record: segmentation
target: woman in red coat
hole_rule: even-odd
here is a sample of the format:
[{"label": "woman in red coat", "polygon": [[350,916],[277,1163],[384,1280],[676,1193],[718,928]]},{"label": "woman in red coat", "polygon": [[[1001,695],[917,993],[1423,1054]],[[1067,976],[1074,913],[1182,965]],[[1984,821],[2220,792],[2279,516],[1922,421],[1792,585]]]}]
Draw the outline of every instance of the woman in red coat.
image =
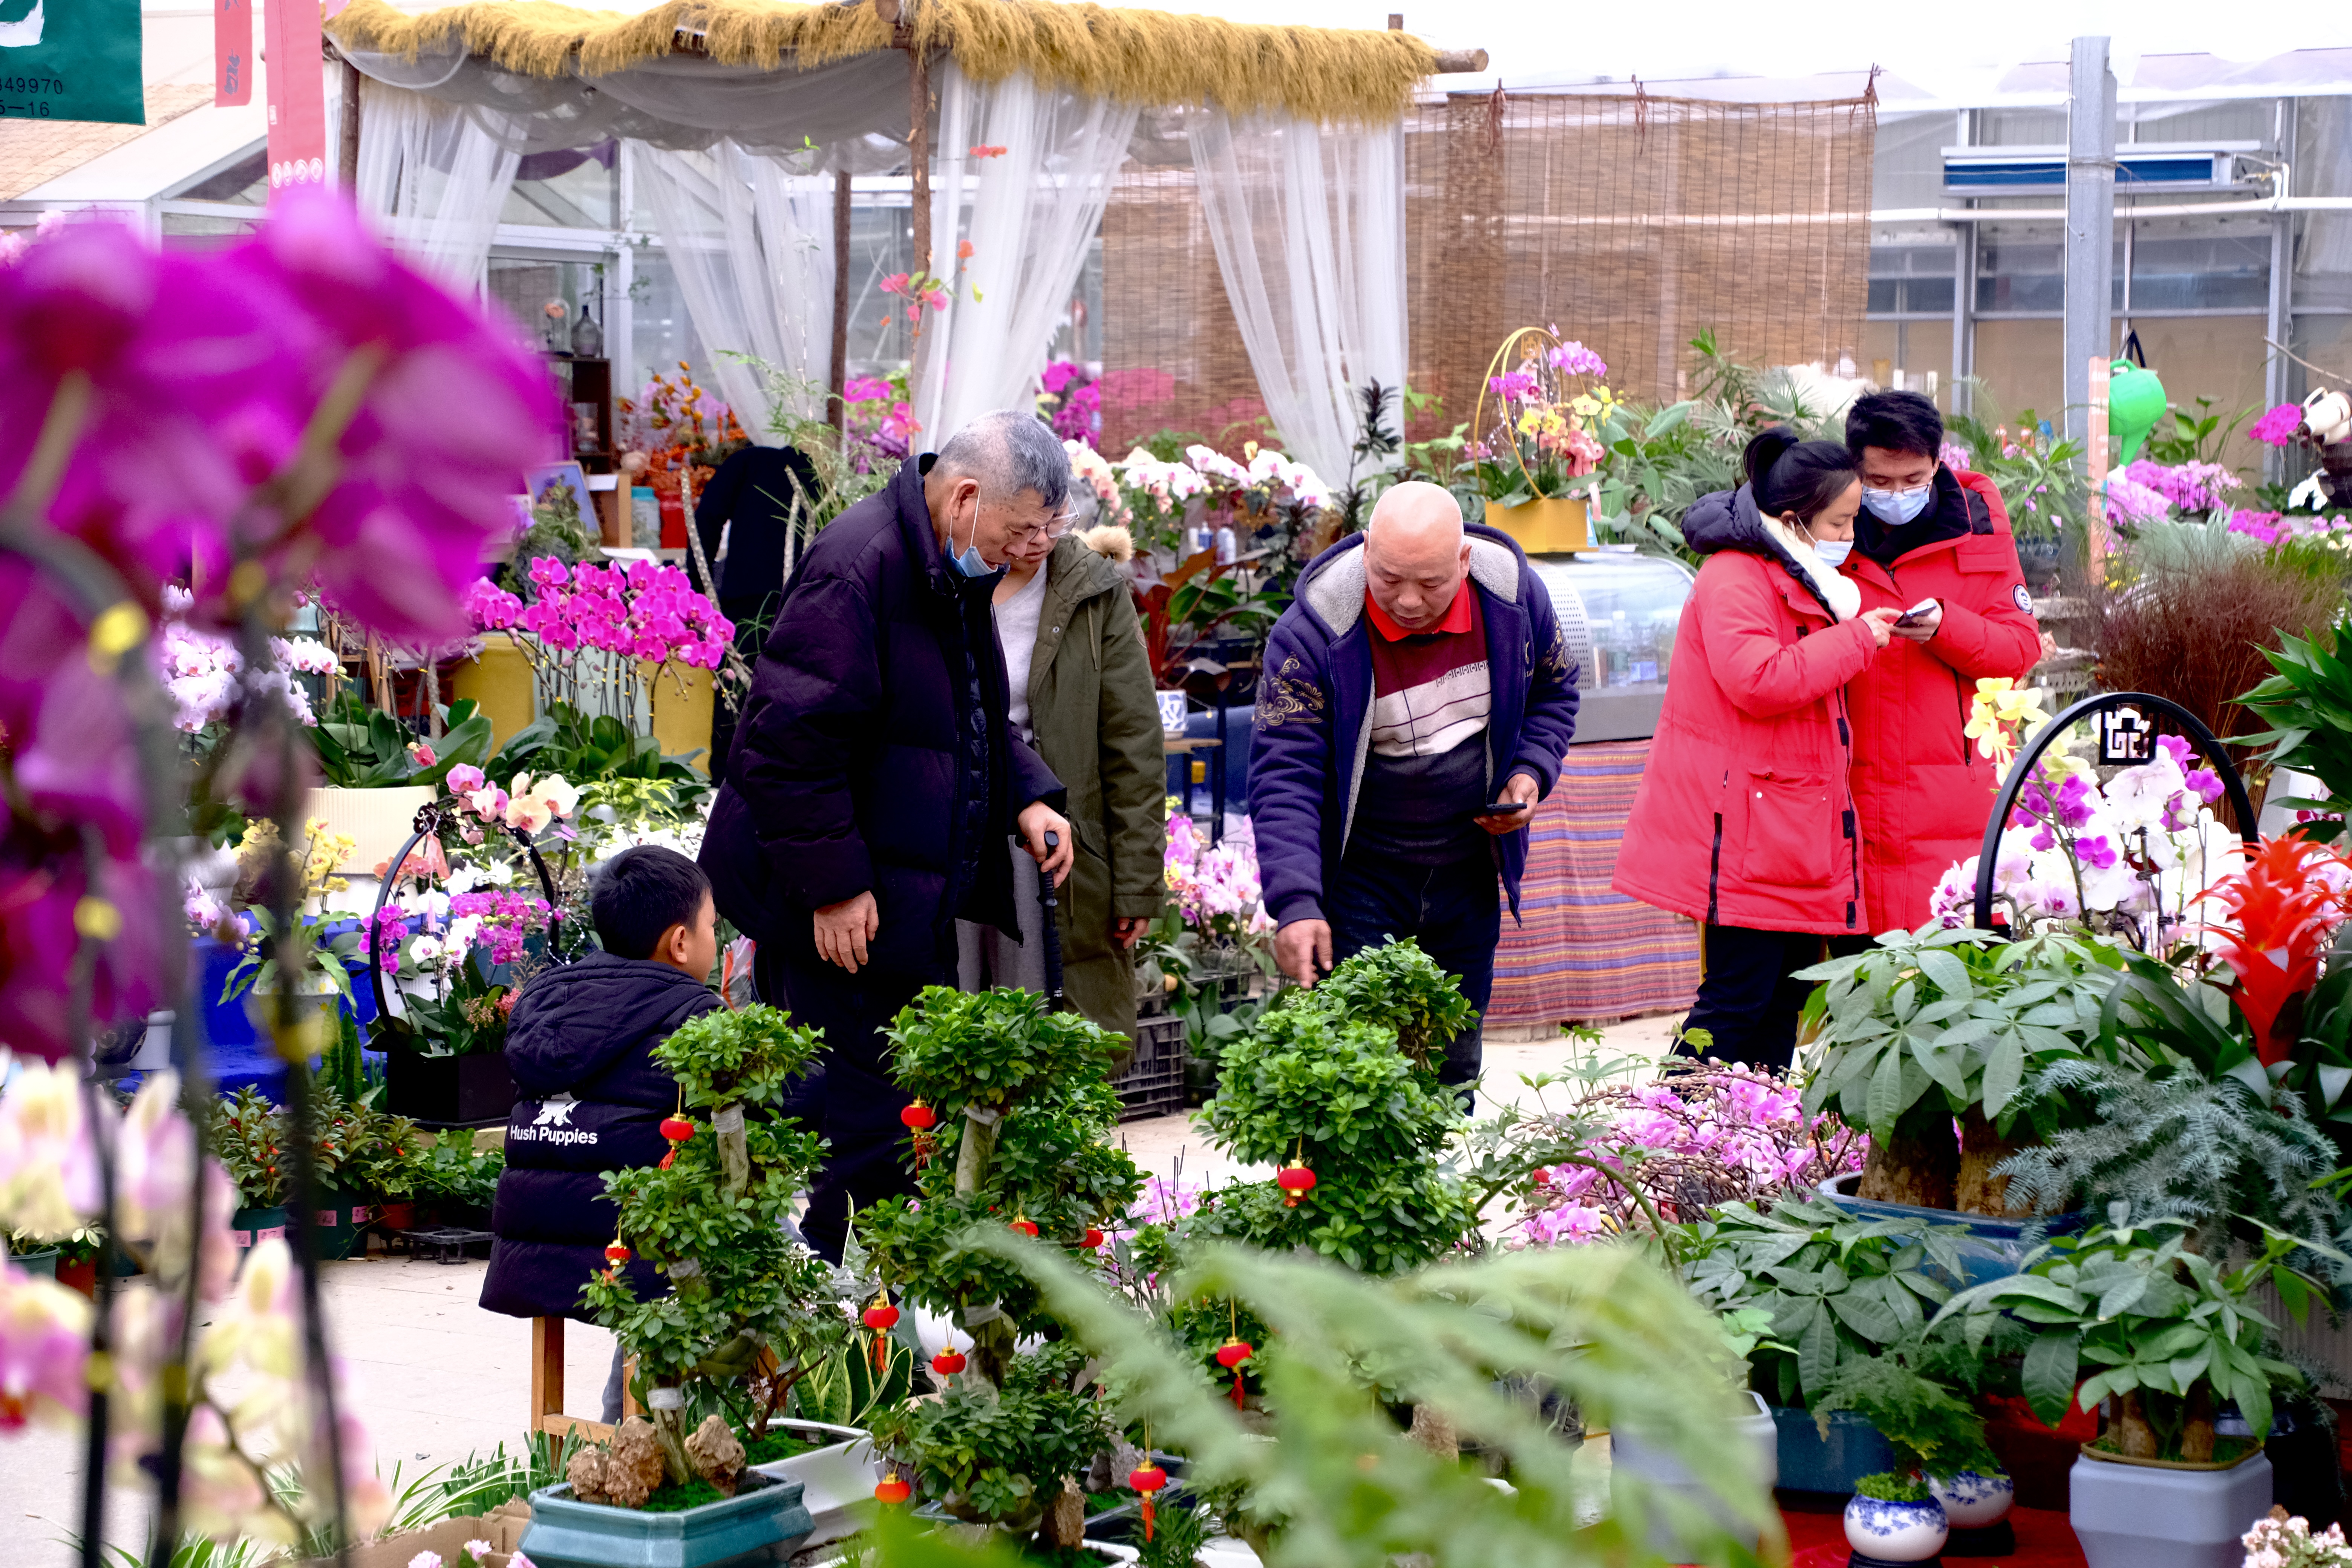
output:
[{"label": "woman in red coat", "polygon": [[1948,469],[1940,460],[1944,425],[1932,402],[1916,392],[1884,392],[1858,398],[1847,414],[1847,444],[1864,478],[1864,506],[1843,571],[1865,605],[1908,609],[1935,600],[1935,607],[1895,633],[1899,644],[1857,679],[1849,694],[1854,731],[1854,791],[1861,817],[1869,932],[1915,928],[1928,919],[1928,898],[1946,869],[1979,851],[2000,777],[1962,733],[1979,678],[2023,678],[2042,658],[2042,639],[2002,501],[1989,477]]},{"label": "woman in red coat", "polygon": [[1684,519],[1685,538],[1706,558],[1681,620],[1657,736],[1620,851],[1613,888],[1640,900],[1704,923],[1706,973],[1685,1030],[1708,1030],[1712,1058],[1783,1068],[1791,1061],[1797,1016],[1810,987],[1787,976],[1822,958],[1824,936],[1863,934],[1863,862],[1849,779],[1853,752],[1843,688],[1888,645],[1895,610],[1861,611],[1858,591],[1835,570],[1848,547],[1863,488],[1853,457],[1833,442],[1801,442],[1783,426],[1755,437],[1743,456],[1746,486],[1701,499]]}]

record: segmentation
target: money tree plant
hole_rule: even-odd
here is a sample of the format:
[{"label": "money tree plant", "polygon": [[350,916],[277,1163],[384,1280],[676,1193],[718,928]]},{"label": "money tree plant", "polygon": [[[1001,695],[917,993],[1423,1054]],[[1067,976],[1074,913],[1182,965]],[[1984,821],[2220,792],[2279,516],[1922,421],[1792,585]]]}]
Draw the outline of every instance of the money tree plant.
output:
[{"label": "money tree plant", "polygon": [[[785,1085],[805,1070],[823,1045],[815,1031],[793,1026],[779,1009],[757,1005],[693,1018],[655,1048],[655,1058],[680,1081],[681,1109],[661,1125],[673,1148],[659,1164],[611,1173],[606,1186],[621,1215],[608,1268],[583,1284],[583,1302],[636,1359],[642,1394],[672,1485],[706,1472],[689,1450],[689,1435],[714,1417],[755,1439],[762,1434],[788,1380],[768,1375],[779,1363],[806,1364],[845,1341],[853,1327],[832,1292],[829,1268],[787,1230],[793,1202],[819,1163],[820,1141],[778,1112]],[[653,1262],[669,1279],[667,1293],[641,1300],[621,1265],[634,1256]],[[772,1392],[763,1405],[753,1400],[748,1386],[758,1376]]]}]

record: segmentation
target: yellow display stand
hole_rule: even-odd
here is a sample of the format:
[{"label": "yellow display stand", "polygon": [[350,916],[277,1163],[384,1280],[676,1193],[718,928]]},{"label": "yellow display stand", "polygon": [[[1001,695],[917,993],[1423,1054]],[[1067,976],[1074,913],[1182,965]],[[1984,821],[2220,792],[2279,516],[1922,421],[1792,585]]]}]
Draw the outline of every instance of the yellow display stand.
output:
[{"label": "yellow display stand", "polygon": [[1580,496],[1541,499],[1508,507],[1488,506],[1485,521],[1509,535],[1528,555],[1570,553],[1590,549],[1587,500]]},{"label": "yellow display stand", "polygon": [[677,664],[661,666],[641,661],[638,673],[653,695],[652,732],[665,756],[695,752],[691,766],[709,774],[716,687],[711,670]]},{"label": "yellow display stand", "polygon": [[538,714],[530,664],[507,634],[490,631],[482,637],[482,651],[451,674],[451,697],[456,700],[471,699],[492,724],[494,751],[534,721]]}]

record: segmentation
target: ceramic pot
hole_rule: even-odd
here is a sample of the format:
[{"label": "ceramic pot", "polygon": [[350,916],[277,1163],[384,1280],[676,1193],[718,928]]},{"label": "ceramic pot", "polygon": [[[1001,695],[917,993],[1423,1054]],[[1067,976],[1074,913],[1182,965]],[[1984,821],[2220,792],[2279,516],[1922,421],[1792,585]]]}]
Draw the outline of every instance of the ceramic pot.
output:
[{"label": "ceramic pot", "polygon": [[[1636,1430],[1620,1429],[1610,1433],[1612,1504],[1624,1512],[1625,1481],[1638,1477],[1653,1498],[1676,1500],[1689,1510],[1715,1519],[1723,1529],[1745,1535],[1746,1528],[1706,1480],[1696,1476],[1662,1442],[1645,1437]],[[1742,1468],[1768,1492],[1775,1485],[1779,1470],[1778,1428],[1770,1407],[1752,1391],[1745,1396],[1753,1403],[1752,1412],[1726,1421],[1725,1457]],[[1673,1562],[1687,1561],[1703,1543],[1684,1542],[1684,1532],[1662,1508],[1654,1508],[1647,1521],[1646,1537],[1653,1550]]]},{"label": "ceramic pot", "polygon": [[1543,498],[1510,507],[1489,506],[1484,521],[1510,536],[1528,554],[1570,553],[1590,548],[1587,521],[1588,501],[1582,497]]},{"label": "ceramic pot", "polygon": [[1928,1478],[1929,1491],[1943,1509],[1951,1529],[1985,1529],[2006,1516],[2014,1501],[2015,1489],[2012,1479],[2006,1474],[1983,1475],[1965,1470],[1948,1478]]},{"label": "ceramic pot", "polygon": [[1848,1501],[1843,1517],[1844,1533],[1855,1554],[1883,1563],[1920,1563],[1937,1556],[1950,1533],[1943,1509],[1932,1497],[1919,1501],[1895,1501],[1856,1495]]},{"label": "ceramic pot", "polygon": [[2071,1471],[2069,1517],[2089,1568],[2239,1568],[2246,1556],[2241,1536],[2273,1504],[2273,1468],[2259,1448],[2228,1468],[2218,1468],[2126,1462],[2084,1451]]},{"label": "ceramic pot", "polygon": [[520,1552],[541,1568],[607,1568],[617,1563],[637,1568],[742,1568],[782,1560],[810,1531],[811,1520],[802,1505],[802,1483],[747,1471],[735,1497],[673,1512],[654,1513],[576,1500],[568,1483],[544,1488],[530,1494],[531,1520],[520,1543]]}]

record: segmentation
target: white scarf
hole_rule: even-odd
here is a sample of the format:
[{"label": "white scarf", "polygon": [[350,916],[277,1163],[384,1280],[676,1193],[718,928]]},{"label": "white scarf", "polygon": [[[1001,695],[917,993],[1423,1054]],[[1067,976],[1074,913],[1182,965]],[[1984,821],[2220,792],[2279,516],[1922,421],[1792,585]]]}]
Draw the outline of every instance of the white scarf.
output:
[{"label": "white scarf", "polygon": [[1843,622],[1855,617],[1861,609],[1858,585],[1820,560],[1810,542],[1788,528],[1780,520],[1760,513],[1759,518],[1769,537],[1780,546],[1829,610],[1834,621]]}]

